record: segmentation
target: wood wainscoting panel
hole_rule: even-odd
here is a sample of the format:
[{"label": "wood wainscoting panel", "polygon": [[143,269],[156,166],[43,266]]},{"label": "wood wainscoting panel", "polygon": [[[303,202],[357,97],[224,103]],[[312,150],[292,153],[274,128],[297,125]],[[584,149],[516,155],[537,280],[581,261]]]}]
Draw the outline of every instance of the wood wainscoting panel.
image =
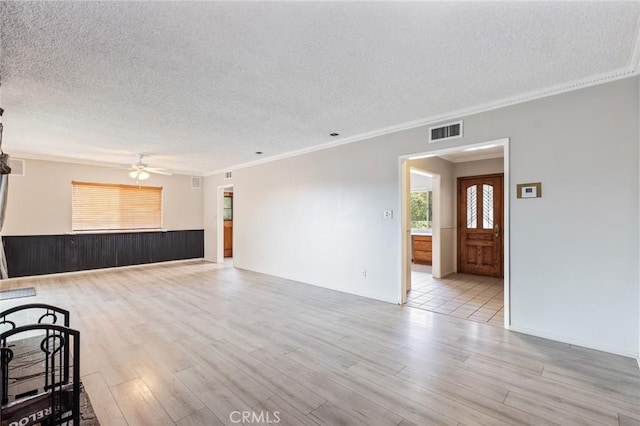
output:
[{"label": "wood wainscoting panel", "polygon": [[110,233],[49,235],[17,236],[2,236],[7,260],[9,277],[18,277],[135,265],[167,261],[200,258],[204,257],[204,230],[183,230],[177,231],[126,232]]}]

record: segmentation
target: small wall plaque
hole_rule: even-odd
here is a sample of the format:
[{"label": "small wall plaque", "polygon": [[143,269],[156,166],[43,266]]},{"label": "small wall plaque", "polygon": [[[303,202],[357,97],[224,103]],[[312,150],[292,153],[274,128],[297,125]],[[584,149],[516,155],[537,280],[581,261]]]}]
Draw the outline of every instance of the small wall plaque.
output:
[{"label": "small wall plaque", "polygon": [[537,182],[538,183],[531,183],[517,184],[517,199],[526,198],[540,198],[542,194],[541,183]]}]

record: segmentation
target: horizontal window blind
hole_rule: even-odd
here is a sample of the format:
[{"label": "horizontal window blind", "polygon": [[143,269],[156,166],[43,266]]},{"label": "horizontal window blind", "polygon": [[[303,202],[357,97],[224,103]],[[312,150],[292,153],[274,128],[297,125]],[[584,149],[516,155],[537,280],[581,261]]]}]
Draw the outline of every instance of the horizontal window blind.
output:
[{"label": "horizontal window blind", "polygon": [[157,229],[162,227],[162,187],[78,182],[73,181],[72,186],[72,231],[151,229]]}]

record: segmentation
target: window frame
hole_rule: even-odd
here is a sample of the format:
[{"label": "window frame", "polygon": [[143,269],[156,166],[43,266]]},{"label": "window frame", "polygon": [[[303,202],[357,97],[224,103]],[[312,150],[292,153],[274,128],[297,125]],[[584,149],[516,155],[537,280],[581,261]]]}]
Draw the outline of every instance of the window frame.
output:
[{"label": "window frame", "polygon": [[[146,232],[162,231],[164,220],[164,188],[160,186],[150,186],[123,184],[97,182],[75,181],[71,181],[71,234],[106,233]],[[151,218],[158,221],[149,226],[137,227],[127,227],[123,226],[115,227],[106,227],[106,226],[91,228],[84,226],[80,226],[75,223],[75,205],[74,201],[75,197],[74,190],[75,186],[85,186],[97,188],[102,187],[113,189],[136,189],[134,190],[143,189],[157,191],[159,192],[158,217]],[[120,211],[124,211],[120,205]]]},{"label": "window frame", "polygon": [[[428,225],[430,221],[432,226],[424,228],[413,228],[413,221],[410,217],[411,231],[413,233],[427,233],[433,230],[433,189],[418,188],[416,189],[411,189],[410,192],[411,194],[416,193],[426,193],[426,202],[425,221]],[[412,200],[410,196],[409,207],[411,212],[411,204]],[[427,220],[431,214],[431,221]],[[431,194],[429,197],[429,192]],[[428,202],[431,200],[431,203]]]}]

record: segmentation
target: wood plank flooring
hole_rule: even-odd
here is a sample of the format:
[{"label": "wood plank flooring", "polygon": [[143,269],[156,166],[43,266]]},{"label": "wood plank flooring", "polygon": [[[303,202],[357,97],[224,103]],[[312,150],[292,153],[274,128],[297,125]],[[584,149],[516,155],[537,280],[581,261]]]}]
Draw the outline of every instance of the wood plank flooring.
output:
[{"label": "wood plank flooring", "polygon": [[199,261],[4,281],[0,289],[35,286],[37,297],[1,301],[1,309],[26,303],[45,302],[71,310],[71,324],[82,331],[82,378],[102,425],[208,425],[251,424],[314,425],[522,425],[571,424],[640,425],[640,372],[635,360],[507,331],[495,326],[376,301],[273,277]]}]

